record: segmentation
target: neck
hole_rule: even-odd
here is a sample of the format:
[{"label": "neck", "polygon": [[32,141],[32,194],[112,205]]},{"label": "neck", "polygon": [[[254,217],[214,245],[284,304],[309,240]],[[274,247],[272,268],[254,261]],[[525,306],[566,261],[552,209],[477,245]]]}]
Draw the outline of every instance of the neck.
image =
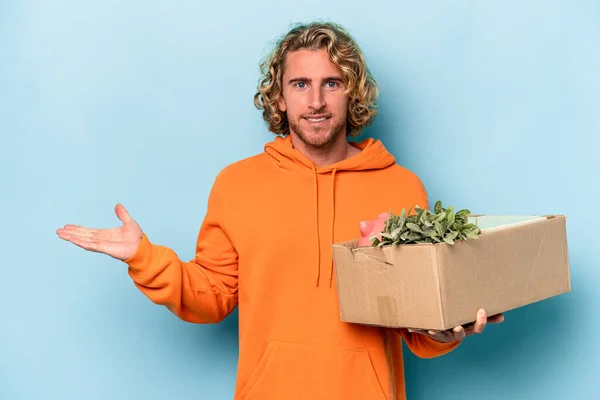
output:
[{"label": "neck", "polygon": [[354,150],[359,151],[348,143],[344,135],[340,135],[331,142],[321,147],[315,147],[305,143],[292,133],[291,136],[292,146],[305,156],[315,163],[318,168],[338,162],[350,157],[356,154]]}]

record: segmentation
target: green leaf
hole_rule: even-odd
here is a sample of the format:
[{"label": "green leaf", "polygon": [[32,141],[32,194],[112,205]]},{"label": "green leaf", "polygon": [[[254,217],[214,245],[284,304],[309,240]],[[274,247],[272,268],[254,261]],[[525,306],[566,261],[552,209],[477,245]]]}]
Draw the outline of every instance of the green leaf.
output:
[{"label": "green leaf", "polygon": [[472,223],[469,223],[464,225],[464,229],[477,230],[479,229],[478,226]]},{"label": "green leaf", "polygon": [[462,209],[456,213],[456,217],[459,218],[464,218],[471,214],[470,210],[466,209]]},{"label": "green leaf", "polygon": [[439,199],[438,202],[437,200],[434,207],[434,211],[437,215],[438,214],[442,212],[442,203]]},{"label": "green leaf", "polygon": [[453,212],[452,206],[450,206],[447,212],[447,220],[448,226],[452,226],[454,224],[455,220],[455,215]]},{"label": "green leaf", "polygon": [[464,234],[470,239],[478,239],[479,237],[479,236],[476,232],[472,231],[469,231]]},{"label": "green leaf", "polygon": [[406,213],[404,209],[403,209],[402,213],[399,217],[397,223],[398,223],[398,227],[401,228],[403,227],[406,221]]},{"label": "green leaf", "polygon": [[434,224],[436,230],[439,235],[439,236],[443,236],[444,232],[444,230],[441,223],[437,221],[435,221]]},{"label": "green leaf", "polygon": [[426,228],[422,230],[424,235],[426,236],[430,236],[437,235],[437,233],[435,229],[433,228]]},{"label": "green leaf", "polygon": [[387,219],[385,225],[384,231],[390,232],[390,228],[393,222],[394,218],[393,214],[390,214],[390,218]]},{"label": "green leaf", "polygon": [[454,240],[447,237],[445,237],[443,238],[444,242],[445,242],[452,245],[456,242],[452,241]]},{"label": "green leaf", "polygon": [[441,240],[438,236],[431,236],[430,239],[431,237],[432,241],[436,241],[434,242],[440,243],[442,242],[442,238]]},{"label": "green leaf", "polygon": [[407,240],[412,241],[417,240],[423,238],[421,237],[423,236],[416,232],[411,232],[408,236]]},{"label": "green leaf", "polygon": [[424,232],[422,230],[417,224],[409,222],[406,225],[411,231],[420,233]]},{"label": "green leaf", "polygon": [[468,217],[463,215],[458,215],[458,213],[455,217],[455,220],[461,224],[464,225],[468,223]]},{"label": "green leaf", "polygon": [[427,210],[426,214],[426,218],[429,222],[433,223],[435,219],[437,216],[433,213],[431,211]]},{"label": "green leaf", "polygon": [[443,221],[446,217],[446,213],[444,212],[442,212],[438,214],[434,220],[434,222],[439,222]]},{"label": "green leaf", "polygon": [[458,236],[458,232],[457,231],[453,231],[449,233],[444,237],[452,240],[454,240]]},{"label": "green leaf", "polygon": [[423,226],[427,221],[428,223],[427,216],[427,215],[425,211],[423,211],[418,215],[420,215],[418,219],[419,219],[419,221]]}]

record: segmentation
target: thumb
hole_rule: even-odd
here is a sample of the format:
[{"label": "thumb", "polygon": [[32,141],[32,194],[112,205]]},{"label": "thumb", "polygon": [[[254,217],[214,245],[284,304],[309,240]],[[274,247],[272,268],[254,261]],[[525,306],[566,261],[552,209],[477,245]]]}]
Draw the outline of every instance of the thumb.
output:
[{"label": "thumb", "polygon": [[370,229],[369,228],[371,224],[369,221],[361,221],[359,225],[359,231],[362,236],[364,236],[368,234]]},{"label": "thumb", "polygon": [[115,207],[115,212],[120,221],[124,223],[130,222],[134,221],[133,220],[123,205],[119,204],[118,203]]}]

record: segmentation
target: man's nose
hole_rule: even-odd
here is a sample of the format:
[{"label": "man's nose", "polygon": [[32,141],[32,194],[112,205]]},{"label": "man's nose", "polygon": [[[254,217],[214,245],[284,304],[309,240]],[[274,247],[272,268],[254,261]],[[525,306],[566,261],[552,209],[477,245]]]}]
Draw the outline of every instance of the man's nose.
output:
[{"label": "man's nose", "polygon": [[324,107],[326,103],[325,104],[325,99],[322,91],[319,87],[318,89],[311,90],[310,94],[309,103],[310,107],[315,109],[318,110]]}]

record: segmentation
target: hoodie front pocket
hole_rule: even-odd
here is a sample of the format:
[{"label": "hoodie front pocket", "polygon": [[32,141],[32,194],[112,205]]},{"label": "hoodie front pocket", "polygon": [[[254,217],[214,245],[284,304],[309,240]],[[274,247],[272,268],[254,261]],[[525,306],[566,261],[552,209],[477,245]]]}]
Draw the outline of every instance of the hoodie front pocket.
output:
[{"label": "hoodie front pocket", "polygon": [[245,385],[235,400],[296,400],[300,399],[321,400],[353,399],[368,400],[387,400],[372,363],[371,357],[366,349],[351,349],[333,346],[275,342],[269,342],[261,359]]}]

